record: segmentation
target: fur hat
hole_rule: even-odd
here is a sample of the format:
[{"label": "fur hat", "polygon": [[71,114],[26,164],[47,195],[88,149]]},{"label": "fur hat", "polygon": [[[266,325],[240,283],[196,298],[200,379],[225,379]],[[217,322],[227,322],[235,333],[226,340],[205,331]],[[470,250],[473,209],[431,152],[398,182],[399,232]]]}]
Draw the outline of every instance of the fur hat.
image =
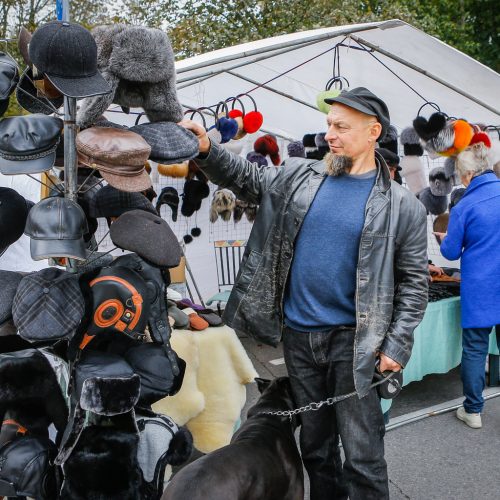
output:
[{"label": "fur hat", "polygon": [[400,165],[402,169],[402,174],[410,191],[416,194],[424,188],[428,186],[428,181],[422,161],[420,157],[411,155],[412,156],[405,156],[400,160]]},{"label": "fur hat", "polygon": [[425,207],[428,213],[435,215],[439,215],[446,212],[448,196],[436,196],[432,194],[430,187],[427,187],[418,193],[417,197]]},{"label": "fur hat", "polygon": [[281,161],[278,144],[276,139],[272,134],[267,134],[255,140],[254,146],[254,150],[259,153],[265,156],[269,155],[273,164],[276,166],[280,165]]},{"label": "fur hat", "polygon": [[249,222],[252,223],[255,221],[257,215],[258,205],[253,204],[249,203],[245,210],[245,214]]},{"label": "fur hat", "polygon": [[177,98],[174,54],[168,37],[162,30],[138,26],[128,26],[121,24],[99,26],[91,30],[97,45],[97,59],[98,69],[113,89],[110,94],[87,98],[82,101],[77,117],[77,123],[81,128],[93,124],[112,103],[127,107],[143,107],[150,122],[169,121],[177,123],[183,118],[182,108]]},{"label": "fur hat", "polygon": [[404,153],[407,156],[423,156],[423,149],[420,143],[420,139],[417,133],[414,128],[411,126],[406,128],[401,132],[400,139],[401,144],[403,145]]},{"label": "fur hat", "polygon": [[397,145],[398,136],[397,129],[393,125],[389,125],[389,126],[383,139],[379,140],[378,143],[380,148],[384,148],[392,152],[397,155],[398,153],[398,143]]},{"label": "fur hat", "polygon": [[248,203],[244,201],[237,199],[235,201],[235,205],[233,211],[233,218],[235,223],[241,222],[240,221],[245,211],[248,206]]},{"label": "fur hat", "polygon": [[181,208],[181,214],[186,217],[190,217],[201,208],[201,204],[203,199],[208,197],[210,193],[210,189],[206,183],[195,179],[185,181],[182,197],[183,195],[183,200]]},{"label": "fur hat", "polygon": [[430,189],[432,194],[436,196],[445,196],[451,193],[452,189],[452,183],[451,178],[447,176],[444,167],[439,167],[439,166],[432,169],[429,174],[429,183]]},{"label": "fur hat", "polygon": [[316,146],[315,142],[315,138],[316,134],[312,133],[310,134],[305,134],[303,137],[302,142],[304,146],[304,147],[315,148]]},{"label": "fur hat", "polygon": [[257,163],[258,166],[268,166],[268,162],[266,157],[263,155],[254,151],[252,151],[247,154],[246,159],[252,163]]},{"label": "fur hat", "polygon": [[0,354],[0,401],[0,416],[8,412],[11,418],[17,419],[33,434],[44,437],[48,437],[48,427],[53,422],[58,432],[62,432],[66,426],[68,415],[67,407],[55,374],[49,362],[44,355],[35,349],[26,349],[15,352]]},{"label": "fur hat", "polygon": [[110,427],[91,425],[84,429],[78,442],[73,452],[64,465],[64,473],[65,479],[60,499],[65,500],[135,500],[141,497],[141,473],[137,459],[138,437],[135,433],[126,432]]},{"label": "fur hat", "polygon": [[319,132],[321,133],[317,133],[315,137],[315,145],[318,149],[321,148],[328,148],[328,144],[326,140],[325,139],[326,133],[324,132]]},{"label": "fur hat", "polygon": [[291,157],[298,157],[305,158],[305,150],[304,146],[301,141],[293,141],[295,142],[290,142],[287,146],[288,156]]},{"label": "fur hat", "polygon": [[235,198],[232,192],[226,189],[221,189],[214,193],[210,209],[210,222],[215,223],[219,216],[226,222],[230,220],[232,212],[235,207]]}]

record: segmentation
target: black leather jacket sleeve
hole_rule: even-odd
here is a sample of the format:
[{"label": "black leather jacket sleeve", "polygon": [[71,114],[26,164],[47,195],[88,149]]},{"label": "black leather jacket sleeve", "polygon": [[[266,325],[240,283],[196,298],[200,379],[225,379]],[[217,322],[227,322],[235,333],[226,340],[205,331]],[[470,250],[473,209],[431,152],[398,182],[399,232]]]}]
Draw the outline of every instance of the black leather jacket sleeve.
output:
[{"label": "black leather jacket sleeve", "polygon": [[394,259],[395,289],[392,321],[381,346],[380,351],[404,367],[409,360],[413,343],[413,332],[423,318],[428,300],[428,270],[427,247],[427,227],[425,210],[421,209],[415,216],[413,224],[409,224],[400,243]]},{"label": "black leather jacket sleeve", "polygon": [[211,181],[221,188],[229,188],[240,200],[255,204],[260,204],[262,194],[269,188],[272,183],[280,173],[281,169],[273,166],[271,167],[261,166],[250,162],[243,158],[228,151],[221,146],[212,142],[210,150],[207,156],[201,156],[195,159],[196,162]]}]

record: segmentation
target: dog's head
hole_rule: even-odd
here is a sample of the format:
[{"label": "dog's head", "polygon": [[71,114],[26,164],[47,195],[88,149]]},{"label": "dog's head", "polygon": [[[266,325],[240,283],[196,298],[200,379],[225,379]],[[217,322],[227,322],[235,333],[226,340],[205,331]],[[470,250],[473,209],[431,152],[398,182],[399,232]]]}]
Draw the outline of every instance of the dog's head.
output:
[{"label": "dog's head", "polygon": [[[248,418],[263,412],[272,411],[286,411],[296,408],[293,397],[289,377],[278,377],[271,381],[271,380],[260,378],[255,378],[261,396],[257,402],[248,412]],[[299,419],[294,416],[292,422],[294,428],[299,425]]]}]

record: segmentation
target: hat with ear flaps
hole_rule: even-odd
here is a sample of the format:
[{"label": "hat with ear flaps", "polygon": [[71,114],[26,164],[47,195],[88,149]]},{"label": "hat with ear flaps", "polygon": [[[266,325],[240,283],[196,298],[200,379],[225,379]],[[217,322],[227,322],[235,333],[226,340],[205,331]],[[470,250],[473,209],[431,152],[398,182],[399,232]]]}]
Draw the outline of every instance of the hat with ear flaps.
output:
[{"label": "hat with ear flaps", "polygon": [[413,127],[405,127],[401,133],[400,137],[400,141],[403,146],[405,156],[423,156],[423,149],[420,140],[419,136]]},{"label": "hat with ear flaps", "polygon": [[98,69],[112,88],[111,94],[83,99],[77,117],[77,123],[81,128],[93,124],[112,103],[127,107],[143,107],[150,122],[168,121],[178,123],[183,117],[182,108],[178,100],[176,89],[176,76],[173,50],[168,36],[162,30],[138,26],[128,26],[120,24],[95,27],[92,32],[97,45],[97,59]]}]

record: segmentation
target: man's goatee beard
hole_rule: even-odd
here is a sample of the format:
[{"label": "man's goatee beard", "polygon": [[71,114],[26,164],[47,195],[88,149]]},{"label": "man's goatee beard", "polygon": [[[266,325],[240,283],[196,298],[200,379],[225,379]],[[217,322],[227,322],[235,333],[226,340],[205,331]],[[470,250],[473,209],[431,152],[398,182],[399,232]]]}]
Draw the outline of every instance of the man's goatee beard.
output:
[{"label": "man's goatee beard", "polygon": [[333,176],[337,176],[341,175],[345,173],[349,173],[353,165],[353,161],[351,157],[345,155],[335,154],[330,152],[325,155],[324,161],[326,165],[326,170],[327,175]]}]

